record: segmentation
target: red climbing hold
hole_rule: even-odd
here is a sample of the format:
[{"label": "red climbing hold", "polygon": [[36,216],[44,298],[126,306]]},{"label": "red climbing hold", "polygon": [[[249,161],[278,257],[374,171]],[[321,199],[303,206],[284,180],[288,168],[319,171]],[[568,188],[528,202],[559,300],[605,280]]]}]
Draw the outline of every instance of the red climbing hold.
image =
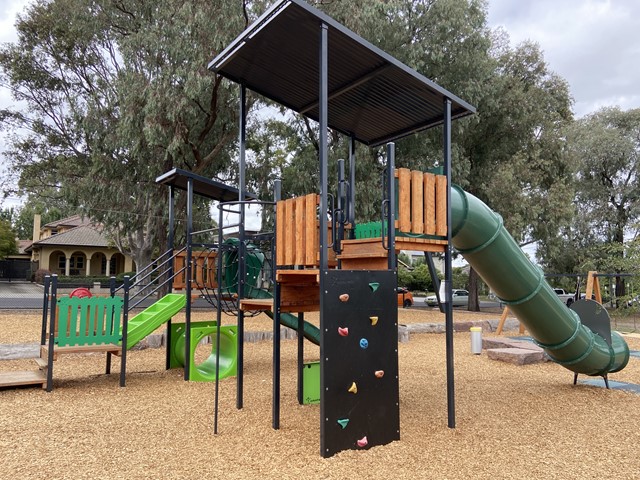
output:
[{"label": "red climbing hold", "polygon": [[338,333],[339,335],[344,337],[348,336],[349,332],[349,331],[348,327],[338,327]]},{"label": "red climbing hold", "polygon": [[357,445],[362,448],[367,446],[368,444],[368,440],[366,436],[364,436],[364,437],[358,440],[357,441]]}]

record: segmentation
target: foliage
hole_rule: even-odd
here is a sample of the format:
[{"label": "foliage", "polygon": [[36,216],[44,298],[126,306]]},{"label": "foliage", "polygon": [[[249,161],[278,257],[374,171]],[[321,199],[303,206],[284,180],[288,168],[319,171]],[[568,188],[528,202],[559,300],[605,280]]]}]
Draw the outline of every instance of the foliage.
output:
[{"label": "foliage", "polygon": [[[12,146],[9,153],[20,176],[21,190],[34,193],[49,192],[75,209],[104,224],[111,233],[121,251],[131,253],[138,265],[146,265],[153,251],[167,239],[166,188],[154,184],[155,177],[175,166],[206,176],[224,178],[234,174],[229,167],[237,121],[237,88],[206,70],[206,65],[246,24],[248,2],[167,1],[152,2],[91,0],[35,0],[17,20],[18,42],[0,47],[0,66],[4,82],[11,85],[16,100],[27,103],[28,111],[1,111],[5,125],[13,126]],[[180,195],[176,212],[184,212],[185,198]],[[260,9],[263,2],[255,1],[250,5]]]},{"label": "foliage", "polygon": [[12,230],[11,225],[8,221],[4,220],[0,220],[0,259],[4,259],[6,256],[18,253],[17,245],[14,231]]},{"label": "foliage", "polygon": [[34,276],[33,281],[41,285],[44,281],[44,277],[52,274],[51,273],[50,271],[46,269],[38,269],[34,274]]}]

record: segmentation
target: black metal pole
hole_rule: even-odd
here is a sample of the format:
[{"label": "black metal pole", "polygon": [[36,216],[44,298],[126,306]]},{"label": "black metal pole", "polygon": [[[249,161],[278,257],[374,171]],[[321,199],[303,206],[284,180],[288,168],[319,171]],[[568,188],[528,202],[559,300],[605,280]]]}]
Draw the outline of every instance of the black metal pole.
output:
[{"label": "black metal pole", "polygon": [[[223,240],[222,224],[223,220],[223,210],[219,207],[218,232],[218,249],[216,261],[217,268],[216,271],[217,276],[216,295],[216,325],[219,327],[221,323],[222,309],[221,301],[222,289],[222,274],[223,262],[222,257],[223,253],[221,247]],[[219,392],[219,344],[220,330],[218,327],[216,334],[216,362],[215,385],[214,416],[214,434],[218,433]],[[241,371],[241,358],[238,354],[237,359],[238,365],[236,370]]]},{"label": "black metal pole", "polygon": [[[276,268],[277,252],[274,248],[273,268],[271,273],[274,287],[273,339],[272,376],[272,429],[279,429],[280,425],[280,320],[281,316],[280,305],[280,285],[276,280]],[[277,202],[281,200],[281,179],[276,179],[274,183],[274,201],[275,207],[277,210]],[[277,232],[277,223],[274,221],[274,232]],[[274,219],[278,216],[274,214]]]},{"label": "black metal pole", "polygon": [[[246,89],[245,85],[240,85],[239,138],[239,201],[243,202],[245,196],[246,128]],[[243,407],[243,372],[244,364],[243,360],[244,354],[244,312],[238,307],[237,320],[237,327],[238,331],[237,340],[237,369],[236,384],[237,390],[236,405],[239,410]],[[245,228],[244,224],[245,220],[245,204],[240,202],[239,241],[238,250],[238,286],[237,290],[238,298],[238,305],[244,297],[244,285],[246,277],[246,263]]]},{"label": "black metal pole", "polygon": [[125,387],[126,375],[127,347],[128,325],[129,294],[130,284],[130,276],[124,276],[124,293],[123,312],[122,325],[121,356],[120,379],[120,386]]},{"label": "black metal pole", "polygon": [[455,428],[455,397],[454,374],[453,326],[452,291],[452,247],[451,240],[452,236],[451,227],[451,100],[447,98],[444,101],[445,114],[443,131],[444,149],[444,170],[447,180],[447,209],[446,213],[447,235],[447,244],[445,252],[445,322],[446,347],[447,389],[448,425],[449,428]]},{"label": "black metal pole", "polygon": [[356,199],[355,191],[356,163],[355,152],[355,138],[350,136],[349,147],[349,189],[348,196],[349,196],[347,217],[348,221],[351,225],[350,238],[355,238],[355,197]]},{"label": "black metal pole", "polygon": [[440,288],[440,282],[439,278],[437,274],[437,270],[433,261],[432,252],[424,252],[425,259],[432,281],[434,290],[435,290],[437,302],[441,313],[445,313],[445,308],[441,302],[439,290]]},{"label": "black metal pole", "polygon": [[192,275],[192,242],[193,220],[193,198],[194,194],[193,187],[193,178],[189,177],[187,180],[187,211],[186,246],[186,282],[185,328],[185,351],[184,356],[185,360],[184,371],[184,380],[189,382],[190,374],[190,361],[191,339],[191,315]]},{"label": "black metal pole", "polygon": [[298,359],[297,372],[298,376],[297,380],[298,386],[298,403],[303,405],[303,392],[304,382],[303,378],[304,366],[304,312],[298,312],[297,335]]},{"label": "black metal pole", "polygon": [[325,357],[325,335],[324,306],[325,276],[328,270],[327,227],[328,183],[327,179],[328,169],[328,145],[327,141],[328,117],[328,25],[324,23],[320,25],[319,74],[319,131],[320,195],[320,230],[319,234],[320,252],[319,273],[320,303],[320,356],[321,360],[320,367],[320,413],[321,457],[327,455],[324,451],[325,428],[328,428],[325,411],[325,371],[324,367]]},{"label": "black metal pole", "polygon": [[388,177],[387,186],[388,208],[387,216],[388,242],[389,253],[388,254],[388,269],[393,271],[396,267],[395,238],[395,211],[396,207],[395,192],[395,144],[391,142],[387,144],[387,173]]},{"label": "black metal pole", "polygon": [[49,275],[44,277],[44,289],[43,306],[42,317],[41,334],[40,345],[45,345],[46,339],[47,339],[46,335],[47,327],[48,312],[50,289],[50,283],[51,279]]},{"label": "black metal pole", "polygon": [[[170,251],[170,257],[173,257],[174,251],[174,239],[175,217],[175,191],[174,186],[171,185],[169,189],[169,195],[168,199],[169,207],[168,243],[168,247]],[[170,351],[172,339],[171,336],[171,329],[172,321],[170,318],[167,323],[166,330],[165,353],[165,368],[166,370],[170,369],[170,360],[171,358]],[[172,279],[174,272],[174,260],[171,260],[169,265],[168,278]],[[171,280],[169,287],[169,292],[172,292],[172,285],[173,281]]]},{"label": "black metal pole", "polygon": [[48,344],[48,352],[47,363],[48,361],[47,376],[46,391],[51,393],[53,386],[53,369],[54,349],[55,335],[56,317],[57,295],[57,275],[53,274],[51,278],[50,317],[49,321]]}]

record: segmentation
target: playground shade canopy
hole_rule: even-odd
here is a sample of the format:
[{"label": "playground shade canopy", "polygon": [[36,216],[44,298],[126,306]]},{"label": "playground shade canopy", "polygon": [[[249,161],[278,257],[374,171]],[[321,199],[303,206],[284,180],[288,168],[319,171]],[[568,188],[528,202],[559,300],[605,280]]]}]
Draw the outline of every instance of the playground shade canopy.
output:
[{"label": "playground shade canopy", "polygon": [[475,108],[362,38],[320,11],[301,0],[279,0],[217,56],[208,66],[211,70],[258,93],[314,120],[319,119],[320,33],[322,24],[328,25],[328,123],[330,127],[367,145],[379,145],[443,123],[445,113],[444,100],[450,98],[452,119],[475,113]]},{"label": "playground shade canopy", "polygon": [[[225,184],[196,174],[192,172],[176,168],[171,170],[156,178],[156,183],[174,187],[186,191],[188,187],[188,181],[190,178],[193,182],[193,190],[195,194],[214,200],[225,202],[238,200],[239,196],[239,192],[237,188],[231,187]],[[251,193],[245,192],[245,200],[253,200],[258,199],[256,195]]]}]

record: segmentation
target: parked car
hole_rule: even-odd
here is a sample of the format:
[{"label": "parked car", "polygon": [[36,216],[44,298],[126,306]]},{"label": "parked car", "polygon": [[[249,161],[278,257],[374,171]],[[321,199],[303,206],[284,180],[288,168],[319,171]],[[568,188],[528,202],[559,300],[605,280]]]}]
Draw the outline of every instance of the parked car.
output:
[{"label": "parked car", "polygon": [[414,299],[412,294],[407,288],[403,287],[398,287],[397,291],[398,293],[398,306],[402,306],[404,308],[408,308],[414,305]]},{"label": "parked car", "polygon": [[[467,290],[461,289],[453,289],[452,294],[452,306],[468,306],[468,298],[469,294]],[[437,306],[438,304],[437,295],[433,295],[426,297],[425,302],[428,306]]]}]

